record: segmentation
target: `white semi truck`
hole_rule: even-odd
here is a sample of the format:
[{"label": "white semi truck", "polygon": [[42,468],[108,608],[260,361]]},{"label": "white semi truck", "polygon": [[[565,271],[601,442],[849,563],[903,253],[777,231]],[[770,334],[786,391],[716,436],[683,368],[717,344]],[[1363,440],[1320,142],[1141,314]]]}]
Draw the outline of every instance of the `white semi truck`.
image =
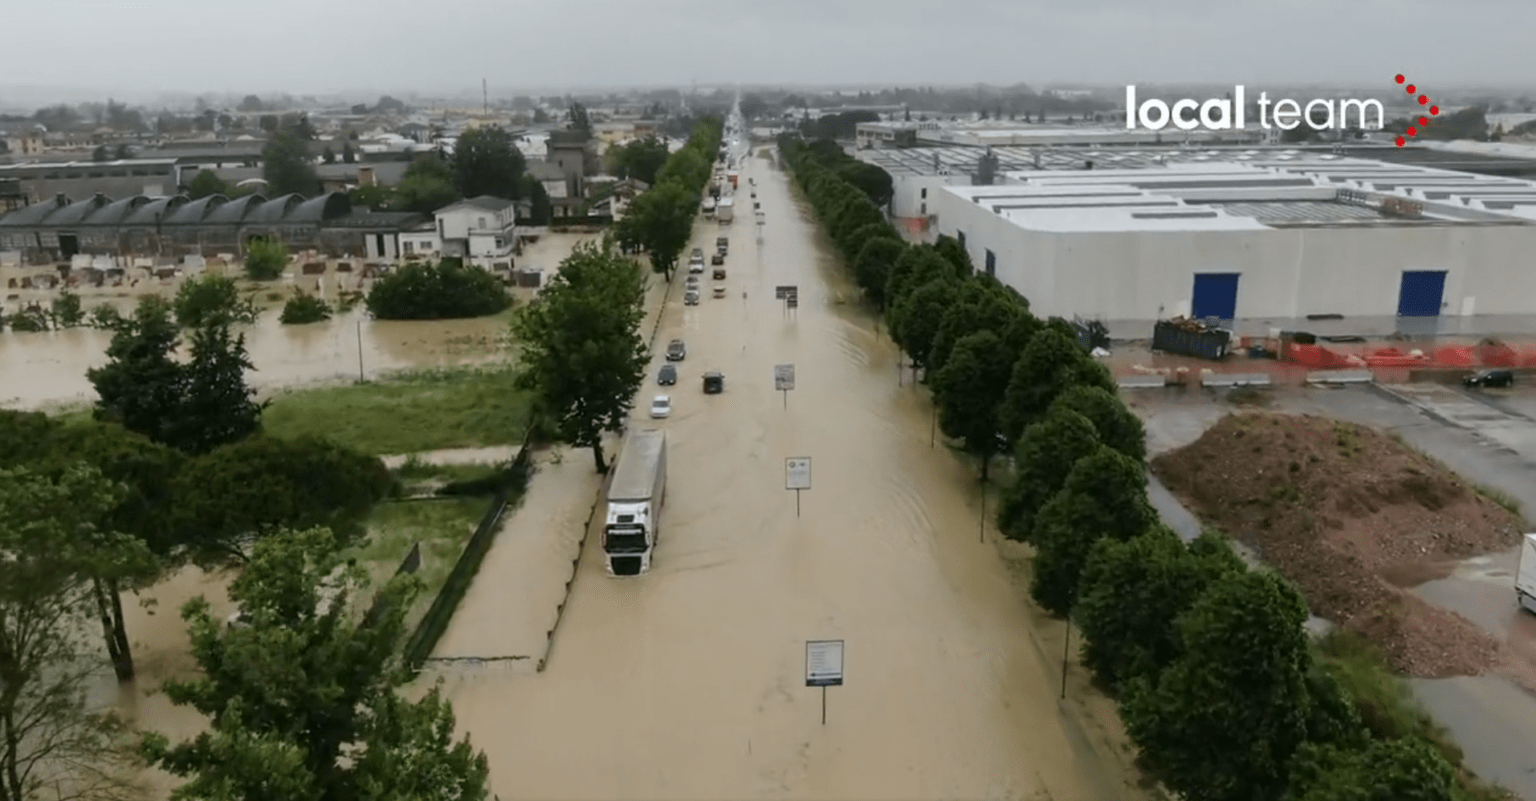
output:
[{"label": "white semi truck", "polygon": [[631,430],[618,457],[614,477],[608,492],[607,513],[602,542],[609,576],[633,576],[645,573],[650,569],[666,487],[666,439],[664,429]]},{"label": "white semi truck", "polygon": [[1517,571],[1515,588],[1520,606],[1536,614],[1536,533],[1526,533],[1523,538]]}]

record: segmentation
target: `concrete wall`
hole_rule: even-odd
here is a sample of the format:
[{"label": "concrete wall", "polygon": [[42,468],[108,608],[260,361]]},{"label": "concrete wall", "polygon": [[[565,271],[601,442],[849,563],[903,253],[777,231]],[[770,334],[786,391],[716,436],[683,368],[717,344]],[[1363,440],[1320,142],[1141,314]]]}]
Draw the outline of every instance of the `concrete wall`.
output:
[{"label": "concrete wall", "polygon": [[893,176],[893,194],[890,212],[893,216],[907,218],[924,217],[935,213],[935,197],[941,193],[941,188],[948,185],[959,186],[969,186],[972,178],[967,174],[954,174],[946,176]]},{"label": "concrete wall", "polygon": [[1092,317],[1115,321],[1147,320],[1189,313],[1195,273],[1240,272],[1236,314],[1239,319],[1291,320],[1314,314],[1339,314],[1348,317],[1395,317],[1403,270],[1447,270],[1441,315],[1536,315],[1536,272],[1527,268],[1528,254],[1536,251],[1536,226],[1412,226],[1234,231],[1100,232],[1068,233],[1029,231],[949,192],[930,192],[929,208],[939,216],[937,234],[964,235],[966,248],[978,269],[984,268],[988,248],[996,254],[996,276],[1025,294],[1037,314]]}]

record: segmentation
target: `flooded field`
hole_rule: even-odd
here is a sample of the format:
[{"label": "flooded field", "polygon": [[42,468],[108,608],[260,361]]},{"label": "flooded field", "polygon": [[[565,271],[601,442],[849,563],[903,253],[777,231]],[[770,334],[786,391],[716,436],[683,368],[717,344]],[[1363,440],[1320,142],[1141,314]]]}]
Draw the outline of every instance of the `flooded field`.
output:
[{"label": "flooded field", "polygon": [[[683,337],[690,347],[676,386],[658,389],[648,380],[631,425],[654,425],[644,417],[651,394],[671,394],[673,415],[655,424],[669,431],[668,491],[653,572],[627,581],[606,577],[597,537],[589,537],[543,674],[461,666],[444,671],[460,726],[491,759],[493,792],[502,799],[725,798],[911,799],[938,798],[1095,800],[1137,797],[1117,722],[1079,686],[1062,702],[1060,623],[1040,621],[995,542],[981,542],[982,505],[974,470],[929,441],[929,407],[910,386],[898,386],[895,348],[878,338],[870,317],[849,304],[855,293],[815,242],[811,222],[792,203],[785,176],[753,161],[742,176],[755,178],[767,220],[760,245],[749,220],[698,229],[695,244],[706,248],[721,232],[731,235],[727,297],[685,308],[674,293],[662,318],[659,341]],[[525,596],[511,569],[497,572],[494,549],[448,636],[455,643],[497,643]],[[845,639],[847,684],[823,693],[804,687],[806,639]],[[811,456],[816,484],[799,499],[784,489],[785,457]],[[774,364],[795,363],[797,386],[787,399],[773,389]],[[699,376],[708,369],[725,373],[725,394],[703,396]],[[800,308],[788,312],[772,293],[779,284],[798,285]],[[507,535],[550,538],[550,532],[513,528]],[[591,469],[580,451],[565,458]]]},{"label": "flooded field", "polygon": [[[277,321],[281,303],[267,298],[272,292],[284,297],[296,288],[312,292],[318,280],[333,299],[337,279],[347,290],[369,286],[354,276],[331,273],[251,286],[265,312],[255,325],[243,327],[255,372],[250,378],[252,385],[263,388],[351,378],[395,369],[472,364],[501,358],[506,338],[506,315],[468,320],[434,321],[378,321],[369,319],[360,306],[322,323],[286,327]],[[0,332],[0,376],[26,376],[27,381],[6,381],[0,392],[0,407],[36,408],[55,403],[87,402],[93,395],[85,371],[105,363],[110,332],[83,328],[37,333]],[[576,243],[592,236],[579,234],[550,234],[529,246],[517,263],[519,268],[544,269],[547,279]],[[173,296],[179,282],[148,279],[136,287],[79,290],[87,310],[107,301],[127,311],[139,295],[153,292]],[[33,301],[45,306],[58,292],[40,289],[17,292],[18,298],[3,304],[8,311]],[[14,277],[23,273],[18,267],[0,269],[0,276]],[[521,302],[532,296],[532,290],[513,290]],[[47,271],[28,267],[28,275]]]}]

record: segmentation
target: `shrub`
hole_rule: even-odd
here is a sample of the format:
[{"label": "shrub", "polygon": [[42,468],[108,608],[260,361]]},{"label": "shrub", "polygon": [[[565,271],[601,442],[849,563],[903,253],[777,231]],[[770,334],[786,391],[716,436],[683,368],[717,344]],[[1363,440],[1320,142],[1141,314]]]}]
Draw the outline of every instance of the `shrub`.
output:
[{"label": "shrub", "polygon": [[330,306],[325,300],[306,293],[300,292],[285,303],[281,313],[280,320],[281,324],[308,324],[328,320],[332,315],[332,310]]},{"label": "shrub", "polygon": [[62,291],[59,296],[52,301],[51,308],[54,325],[60,328],[67,328],[79,326],[84,322],[85,316],[79,295],[68,291]]},{"label": "shrub", "polygon": [[477,267],[464,265],[460,259],[446,258],[435,264],[406,264],[377,279],[364,301],[369,311],[377,319],[418,320],[472,318],[496,314],[510,307],[514,301],[504,286],[489,272]]},{"label": "shrub", "polygon": [[117,308],[109,303],[102,303],[92,309],[89,315],[89,326],[100,329],[114,329],[121,324],[123,317]]},{"label": "shrub", "polygon": [[272,239],[258,239],[251,242],[248,248],[244,266],[247,276],[253,280],[264,281],[275,280],[281,276],[289,258],[288,248],[280,241]]},{"label": "shrub", "polygon": [[233,279],[216,275],[205,275],[187,280],[179,289],[173,302],[174,313],[178,323],[185,327],[200,327],[217,321],[247,323],[254,322],[259,314],[252,300],[240,296],[238,288]]}]

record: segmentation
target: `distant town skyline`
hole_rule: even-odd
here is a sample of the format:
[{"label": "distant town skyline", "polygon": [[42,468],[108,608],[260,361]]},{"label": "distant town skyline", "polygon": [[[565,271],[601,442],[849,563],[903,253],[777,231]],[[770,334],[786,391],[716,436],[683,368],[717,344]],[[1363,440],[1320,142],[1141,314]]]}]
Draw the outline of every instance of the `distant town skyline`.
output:
[{"label": "distant town skyline", "polygon": [[[1087,0],[1051,6],[976,0],[936,8],[918,0],[751,3],[740,0],[587,0],[576,15],[560,4],[490,4],[468,0],[439,0],[428,7],[405,0],[333,0],[323,4],[270,0],[257,8],[190,0],[78,0],[65,7],[26,4],[0,14],[14,29],[28,31],[7,43],[15,83],[129,98],[169,92],[284,92],[295,95],[365,92],[475,93],[483,76],[495,87],[597,87],[631,83],[684,86],[694,83],[881,85],[1205,84],[1389,86],[1398,71],[1431,90],[1506,84],[1523,75],[1524,34],[1536,27],[1536,5],[1509,0],[1403,0],[1356,3],[1310,0],[1263,4],[1184,0],[1147,4],[1122,0]],[[0,104],[18,89],[0,83]]]}]

